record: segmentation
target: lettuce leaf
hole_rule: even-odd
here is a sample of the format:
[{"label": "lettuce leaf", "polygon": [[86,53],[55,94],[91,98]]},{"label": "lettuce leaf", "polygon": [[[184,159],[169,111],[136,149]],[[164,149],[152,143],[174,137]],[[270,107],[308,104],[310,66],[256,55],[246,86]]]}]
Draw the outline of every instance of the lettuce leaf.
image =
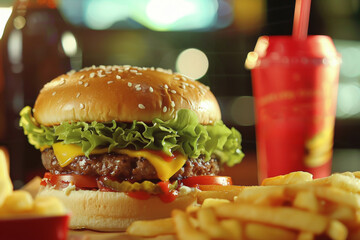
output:
[{"label": "lettuce leaf", "polygon": [[48,147],[57,142],[62,142],[65,144],[75,144],[80,146],[87,157],[96,148],[107,147],[110,153],[115,147],[120,149],[127,148],[139,150],[143,149],[160,150],[170,156],[175,151],[179,151],[183,154],[191,158],[196,158],[203,153],[206,161],[209,160],[212,154],[219,156],[221,163],[225,163],[230,166],[241,162],[244,155],[241,149],[241,135],[235,128],[228,129],[222,121],[217,121],[212,125],[201,125],[196,114],[192,111],[187,109],[182,109],[178,111],[175,118],[167,121],[156,118],[149,124],[139,121],[134,121],[130,123],[115,122],[101,123],[95,121],[90,123],[84,122],[64,122],[59,125],[50,127],[40,125],[32,115],[32,111],[31,107],[27,106],[20,111],[20,124],[28,138],[30,144],[34,145],[35,148]]}]

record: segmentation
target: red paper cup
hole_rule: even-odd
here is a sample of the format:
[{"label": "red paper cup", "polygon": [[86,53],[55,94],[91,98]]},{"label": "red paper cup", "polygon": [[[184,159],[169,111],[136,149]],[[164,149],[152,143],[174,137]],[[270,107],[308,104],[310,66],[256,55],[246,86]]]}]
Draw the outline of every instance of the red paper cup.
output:
[{"label": "red paper cup", "polygon": [[30,240],[30,239],[37,240],[66,240],[68,233],[68,227],[70,216],[68,215],[62,215],[64,216],[42,217],[23,218],[5,219],[0,219],[0,239],[13,240],[21,240],[25,239]]},{"label": "red paper cup", "polygon": [[285,174],[295,171],[306,171],[312,173],[315,178],[328,176],[331,172],[332,150],[339,72],[340,58],[330,37],[324,36],[309,36],[305,41],[294,40],[291,36],[274,36],[268,37],[264,36],[259,38],[254,51],[249,55],[247,62],[252,60],[252,73],[253,93],[255,98],[256,130],[259,182],[265,178]]}]

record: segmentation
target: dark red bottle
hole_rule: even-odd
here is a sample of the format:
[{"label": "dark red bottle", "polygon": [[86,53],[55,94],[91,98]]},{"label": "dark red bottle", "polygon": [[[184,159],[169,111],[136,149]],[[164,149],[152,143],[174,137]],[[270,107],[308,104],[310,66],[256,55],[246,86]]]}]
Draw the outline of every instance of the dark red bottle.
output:
[{"label": "dark red bottle", "polygon": [[13,11],[6,26],[2,40],[2,55],[3,69],[5,82],[4,86],[6,113],[6,122],[5,145],[8,149],[10,153],[11,165],[11,176],[14,182],[15,187],[19,187],[34,173],[40,169],[42,169],[40,153],[28,144],[26,139],[19,125],[19,113],[22,108],[27,105],[33,106],[39,91],[46,82],[61,74],[65,73],[71,69],[70,58],[65,54],[61,40],[64,33],[69,30],[69,27],[62,17],[57,8],[55,0],[16,0],[14,4]]}]

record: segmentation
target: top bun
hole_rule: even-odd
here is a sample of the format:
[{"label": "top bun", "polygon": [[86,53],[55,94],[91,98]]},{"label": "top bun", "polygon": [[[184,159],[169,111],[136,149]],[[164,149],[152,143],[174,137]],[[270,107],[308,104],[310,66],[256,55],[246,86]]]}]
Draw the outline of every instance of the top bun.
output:
[{"label": "top bun", "polygon": [[62,122],[79,121],[90,122],[94,121],[101,122],[108,122],[114,120],[118,122],[130,122],[134,120],[150,122],[155,118],[166,120],[174,118],[178,109],[191,109],[196,113],[201,124],[211,124],[215,121],[221,119],[220,109],[216,99],[207,86],[197,81],[193,81],[186,76],[158,68],[146,68],[127,66],[104,66],[85,68],[77,72],[73,71],[58,77],[46,84],[40,92],[34,106],[34,117],[39,123],[47,126],[56,125]]}]

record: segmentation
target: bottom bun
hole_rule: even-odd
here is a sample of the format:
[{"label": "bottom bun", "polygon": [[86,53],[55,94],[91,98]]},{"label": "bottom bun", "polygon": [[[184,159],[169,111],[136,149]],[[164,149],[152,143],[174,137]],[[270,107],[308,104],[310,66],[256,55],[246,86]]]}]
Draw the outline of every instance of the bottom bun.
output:
[{"label": "bottom bun", "polygon": [[172,209],[184,209],[188,206],[196,204],[196,196],[194,192],[177,197],[172,203],[163,203],[158,196],[152,196],[146,200],[140,200],[130,197],[126,194],[121,192],[105,192],[89,190],[75,190],[68,192],[61,190],[57,190],[46,187],[42,187],[39,192],[38,196],[52,196],[56,197],[62,201],[71,214],[71,218],[69,227],[72,229],[89,229],[101,231],[124,231],[133,222],[137,220],[147,220],[170,217]]}]

